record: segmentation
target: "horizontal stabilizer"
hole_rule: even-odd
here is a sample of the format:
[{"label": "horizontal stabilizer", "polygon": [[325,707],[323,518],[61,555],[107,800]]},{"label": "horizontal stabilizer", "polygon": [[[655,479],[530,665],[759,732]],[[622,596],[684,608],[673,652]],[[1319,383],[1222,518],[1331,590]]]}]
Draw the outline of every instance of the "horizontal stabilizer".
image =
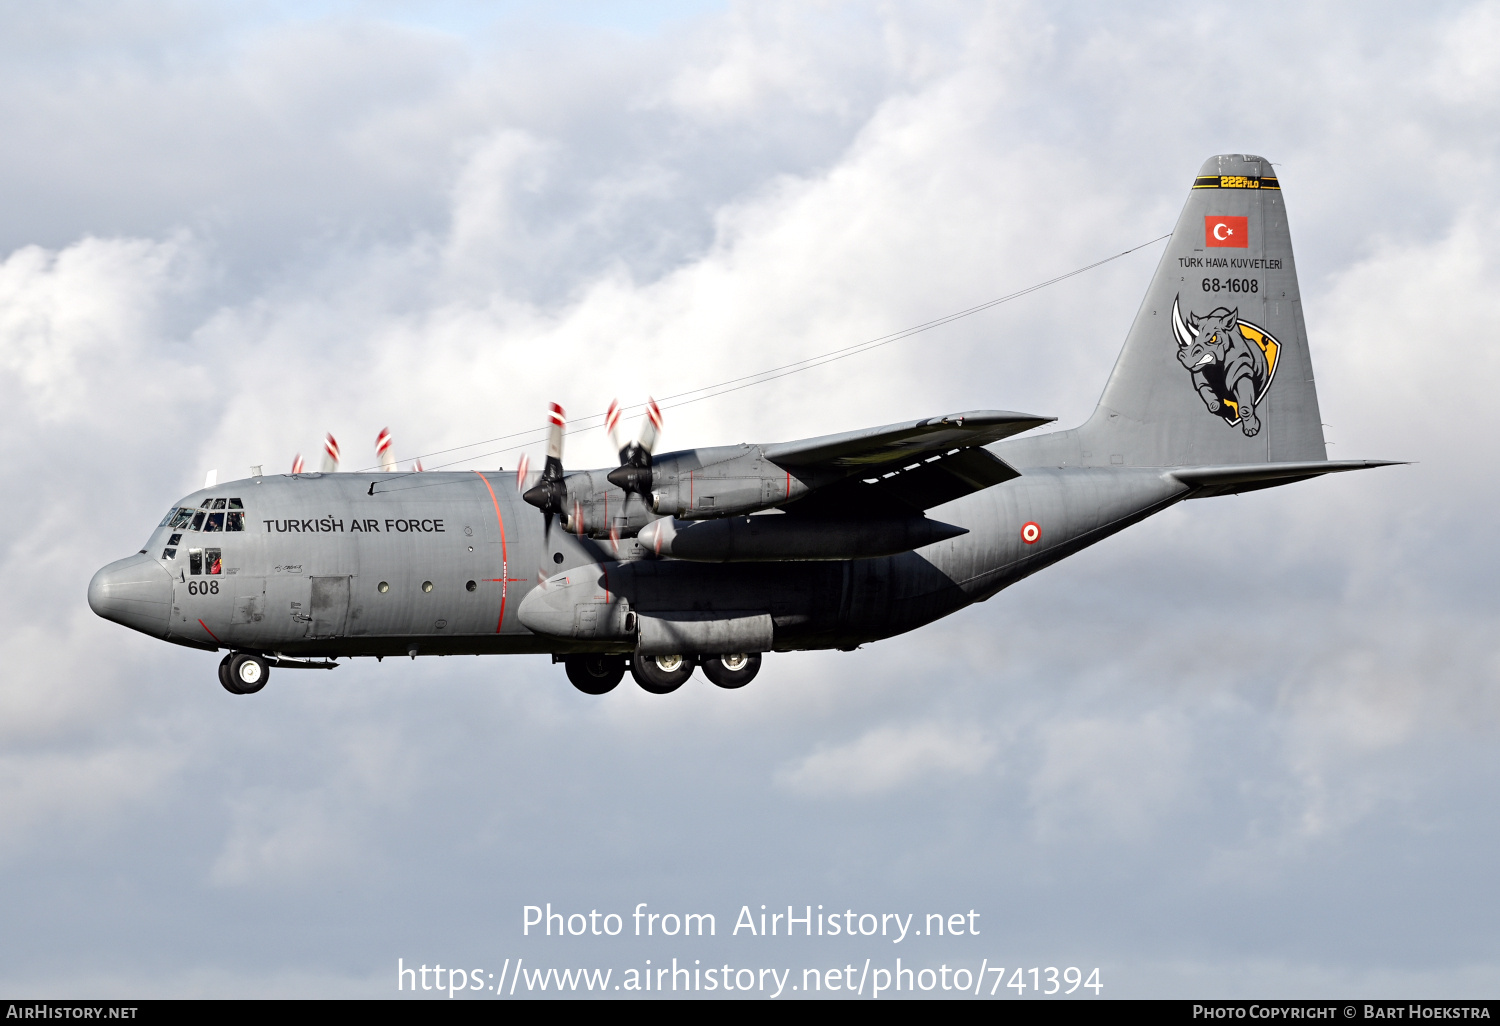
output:
[{"label": "horizontal stabilizer", "polygon": [[1347,461],[1312,461],[1189,467],[1169,471],[1170,476],[1195,489],[1190,499],[1237,493],[1280,485],[1325,474],[1394,465],[1404,465],[1402,461],[1354,460]]},{"label": "horizontal stabilizer", "polygon": [[972,411],[908,423],[893,425],[764,446],[764,457],[781,467],[837,466],[846,467],[872,466],[904,460],[924,454],[980,446],[1052,422],[1055,418],[1003,411]]}]

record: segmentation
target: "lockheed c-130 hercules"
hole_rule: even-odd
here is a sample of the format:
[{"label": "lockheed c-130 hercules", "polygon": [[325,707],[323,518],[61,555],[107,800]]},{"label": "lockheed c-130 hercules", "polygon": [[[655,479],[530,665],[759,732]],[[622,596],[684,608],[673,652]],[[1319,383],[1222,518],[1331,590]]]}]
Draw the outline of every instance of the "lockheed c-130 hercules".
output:
[{"label": "lockheed c-130 hercules", "polygon": [[550,652],[580,691],[602,695],[630,672],[647,692],[670,693],[700,667],[711,682],[730,689],[750,682],[767,652],[854,647],[902,633],[952,613],[1181,500],[1244,492],[1386,462],[1327,460],[1282,193],[1269,163],[1259,156],[1222,154],[1202,167],[1094,414],[1078,428],[1016,438],[1054,418],[1011,412],[969,412],[797,441],[654,452],[661,419],[652,403],[636,441],[620,442],[618,406],[608,416],[621,458],[615,469],[564,471],[562,410],[553,406],[545,466],[538,477],[525,472],[305,473],[250,478],[207,488],[179,500],[139,553],[101,568],[88,587],[96,614],[171,643],[225,654],[219,680],[233,694],[258,692],[274,667],[329,667],[338,657]]}]

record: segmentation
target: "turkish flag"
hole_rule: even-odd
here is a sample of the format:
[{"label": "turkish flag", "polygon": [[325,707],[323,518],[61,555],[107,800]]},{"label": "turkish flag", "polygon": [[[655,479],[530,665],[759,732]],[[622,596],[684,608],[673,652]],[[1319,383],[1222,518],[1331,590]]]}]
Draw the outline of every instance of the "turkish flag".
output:
[{"label": "turkish flag", "polygon": [[1223,247],[1248,248],[1248,216],[1238,216],[1207,215],[1205,219],[1205,246],[1210,247]]}]

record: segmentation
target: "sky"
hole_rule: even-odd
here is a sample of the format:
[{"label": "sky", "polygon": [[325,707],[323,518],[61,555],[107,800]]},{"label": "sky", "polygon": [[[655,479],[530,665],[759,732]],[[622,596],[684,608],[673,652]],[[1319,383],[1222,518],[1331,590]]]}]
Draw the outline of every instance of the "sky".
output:
[{"label": "sky", "polygon": [[[486,987],[510,965],[638,969],[671,961],[801,969],[856,966],[1098,968],[1104,997],[1496,997],[1500,966],[1496,924],[1500,716],[1493,345],[1500,225],[1492,191],[1500,150],[1500,5],[925,3],[128,3],[8,5],[0,24],[0,438],[10,474],[0,522],[0,992],[49,997],[396,997],[399,965],[467,966]],[[1180,505],[940,623],[848,653],[770,654],[752,687],[723,693],[698,678],[674,695],[579,695],[545,656],[358,661],[325,675],[280,672],[253,698],[220,689],[214,656],[166,645],[94,617],[84,597],[94,569],[137,550],[166,509],[205,478],[284,470],[333,431],[351,468],[373,464],[376,432],[389,425],[403,461],[513,468],[518,450],[473,443],[535,428],[551,399],[577,412],[667,395],[881,336],[1034,284],[1170,232],[1199,164],[1219,152],[1257,152],[1275,162],[1287,202],[1330,457],[1406,460],[1408,465]],[[1024,409],[1076,424],[1091,412],[1160,254],[1151,246],[1081,276],[867,355],[668,412],[664,447],[782,440],[974,408]],[[898,915],[977,912],[978,936],[770,938],[729,932],[743,906]],[[622,914],[621,937],[523,935],[524,908]],[[714,938],[633,937],[630,912],[714,913]],[[569,437],[569,466],[609,463],[599,431]]]}]

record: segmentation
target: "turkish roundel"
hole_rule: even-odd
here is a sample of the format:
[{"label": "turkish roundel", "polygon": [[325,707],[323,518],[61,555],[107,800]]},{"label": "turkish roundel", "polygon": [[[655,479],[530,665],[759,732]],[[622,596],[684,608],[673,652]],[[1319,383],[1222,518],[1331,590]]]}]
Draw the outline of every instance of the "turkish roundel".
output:
[{"label": "turkish roundel", "polygon": [[1205,219],[1205,246],[1210,247],[1223,247],[1248,248],[1248,216],[1207,215]]}]

